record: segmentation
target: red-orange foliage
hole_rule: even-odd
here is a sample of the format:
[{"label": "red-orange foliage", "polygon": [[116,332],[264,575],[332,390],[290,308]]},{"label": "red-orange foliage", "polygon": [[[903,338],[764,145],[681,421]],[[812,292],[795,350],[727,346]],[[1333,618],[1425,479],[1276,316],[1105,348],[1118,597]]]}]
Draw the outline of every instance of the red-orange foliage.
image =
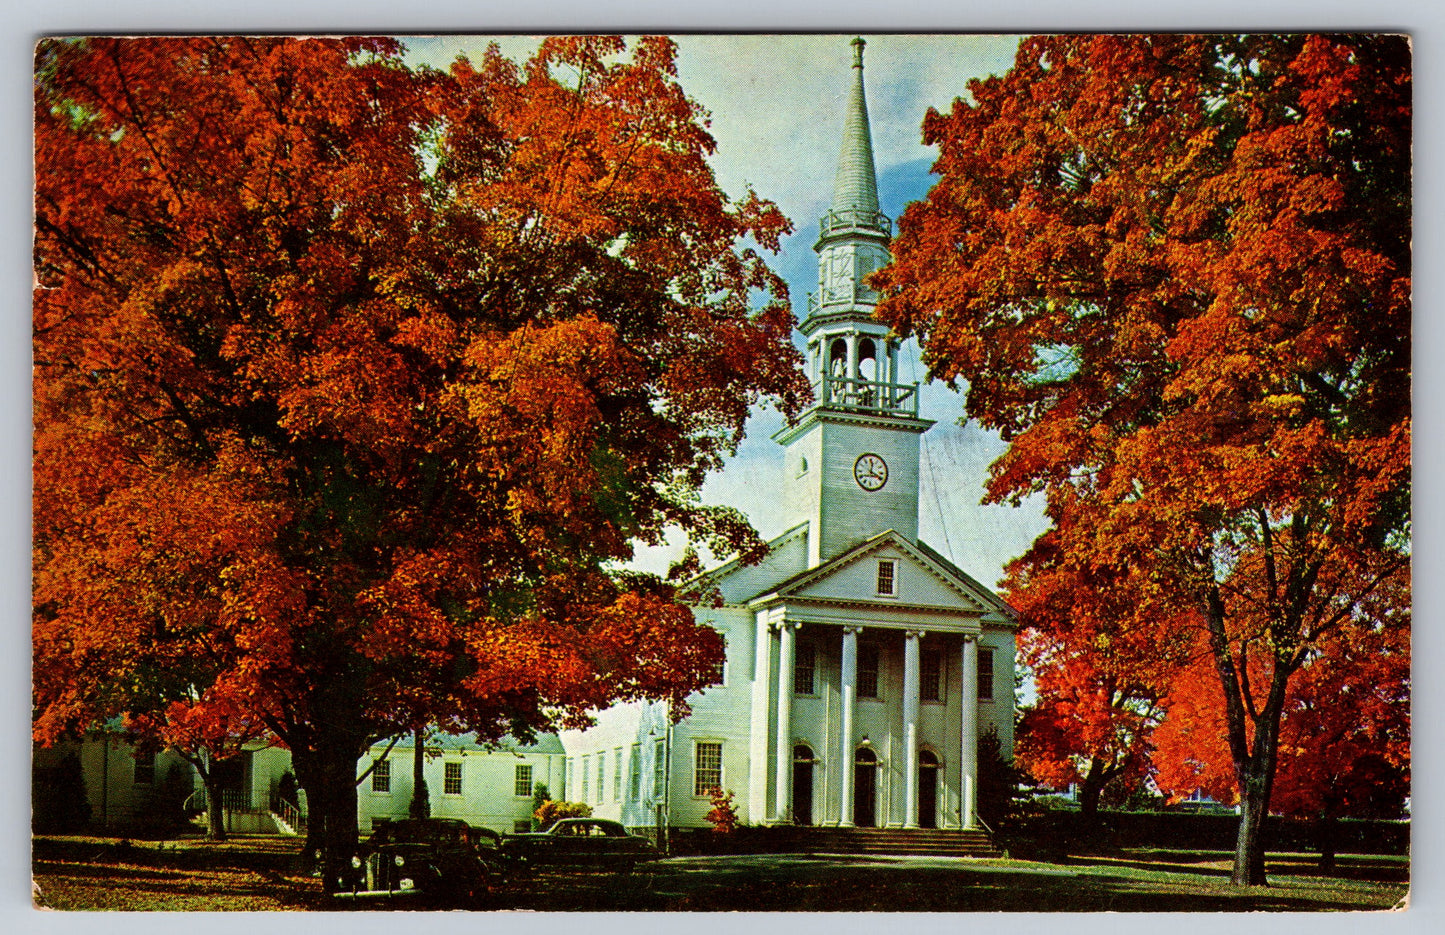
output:
[{"label": "red-orange foliage", "polygon": [[[1273,812],[1298,817],[1398,818],[1409,792],[1410,668],[1408,578],[1391,582],[1363,604],[1363,612],[1326,635],[1289,682],[1280,730],[1278,767],[1270,800]],[[1224,700],[1202,626],[1197,628],[1197,657],[1176,675],[1166,717],[1154,735],[1155,782],[1162,792],[1180,799],[1198,790],[1219,801],[1234,805],[1238,800],[1238,786],[1228,744]],[[1273,658],[1257,648],[1243,652],[1254,684],[1269,684]]]},{"label": "red-orange foliage", "polygon": [[[928,113],[924,140],[939,145],[938,184],[901,218],[894,263],[875,280],[888,293],[879,314],[899,330],[920,334],[932,375],[968,382],[967,412],[1011,442],[988,488],[996,501],[1046,493],[1053,538],[1024,558],[1030,577],[1057,573],[1090,601],[1094,581],[1106,581],[1121,612],[1111,632],[1151,633],[1184,611],[1202,615],[1225,705],[1224,724],[1243,806],[1234,882],[1264,883],[1261,825],[1269,800],[1289,679],[1374,592],[1406,572],[1409,545],[1410,183],[1411,76],[1408,43],[1399,36],[1155,36],[1054,36],[1025,41],[1007,75],[975,83],[949,114]],[[1266,685],[1247,679],[1247,656],[1263,651],[1273,659]]]},{"label": "red-orange foliage", "polygon": [[738,817],[734,801],[734,794],[730,791],[725,791],[720,787],[711,787],[706,791],[712,808],[705,817],[712,824],[714,833],[723,834],[730,834],[736,831],[738,823]]},{"label": "red-orange foliage", "polygon": [[1094,569],[1085,577],[1077,569],[1039,560],[1053,549],[1060,536],[1051,531],[1042,535],[1031,553],[1032,561],[1018,561],[1009,566],[1009,601],[1018,609],[1024,626],[1019,639],[1020,656],[1032,675],[1037,702],[1022,715],[1015,751],[1020,766],[1054,789],[1078,782],[1083,812],[1095,812],[1105,787],[1117,779],[1136,786],[1149,772],[1150,734],[1157,724],[1176,669],[1187,658],[1190,645],[1181,616],[1160,618],[1149,628],[1120,628],[1117,623],[1135,610],[1122,599],[1140,584],[1136,575],[1111,578]]},{"label": "red-orange foliage", "polygon": [[443,74],[405,68],[391,40],[229,38],[44,41],[36,76],[35,503],[35,734],[42,740],[111,711],[163,716],[170,702],[189,698],[188,720],[219,712],[256,720],[288,744],[330,852],[354,836],[354,760],[374,740],[425,725],[497,735],[581,722],[589,708],[628,698],[683,699],[708,681],[722,645],[658,580],[611,570],[673,525],[723,551],[754,550],[760,542],[738,513],[699,505],[700,481],[739,441],[748,407],[766,397],[794,412],[805,394],[783,285],[744,240],[774,249],[788,221],[755,195],[732,203],[718,189],[704,158],[712,148],[700,111],[677,86],[670,41],[575,37],[549,40],[521,67],[492,52]]}]

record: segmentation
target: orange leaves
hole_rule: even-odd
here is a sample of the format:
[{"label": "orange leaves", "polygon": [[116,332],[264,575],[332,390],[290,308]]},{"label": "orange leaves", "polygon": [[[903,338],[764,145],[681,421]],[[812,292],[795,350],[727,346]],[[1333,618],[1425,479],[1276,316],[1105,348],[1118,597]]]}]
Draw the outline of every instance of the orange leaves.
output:
[{"label": "orange leaves", "polygon": [[702,681],[719,647],[655,580],[613,578],[609,566],[675,525],[725,551],[756,546],[756,534],[734,515],[699,504],[701,479],[739,437],[750,404],[771,397],[793,412],[806,395],[782,283],[745,240],[773,250],[788,221],[756,194],[732,204],[712,179],[705,116],[677,85],[670,40],[573,37],[550,40],[525,68],[490,55],[444,74],[408,70],[391,41],[202,37],[43,43],[37,69],[36,512],[36,702],[46,731],[126,709],[161,725],[171,702],[266,723],[302,756],[428,722],[495,735],[512,724],[543,727],[557,710],[574,718],[614,697],[682,699]]},{"label": "orange leaves", "polygon": [[560,620],[534,619],[506,623],[488,622],[469,640],[468,649],[478,669],[465,686],[478,700],[496,699],[522,693],[544,697],[558,709],[554,716],[573,724],[583,723],[591,711],[619,701],[653,699],[668,700],[676,717],[686,714],[686,695],[708,684],[723,655],[722,639],[711,629],[695,623],[690,609],[650,595],[626,592],[609,605],[573,605]]}]

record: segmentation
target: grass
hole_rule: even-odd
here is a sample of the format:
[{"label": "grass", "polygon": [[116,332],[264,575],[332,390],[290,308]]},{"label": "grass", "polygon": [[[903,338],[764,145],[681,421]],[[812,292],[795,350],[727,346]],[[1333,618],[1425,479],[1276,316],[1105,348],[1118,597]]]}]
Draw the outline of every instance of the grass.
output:
[{"label": "grass", "polygon": [[[660,863],[653,873],[625,879],[603,874],[552,874],[534,882],[509,882],[494,894],[497,908],[554,911],[1040,911],[1316,911],[1389,910],[1408,896],[1408,858],[1341,854],[1335,871],[1326,876],[1317,869],[1315,854],[1270,854],[1268,887],[1229,887],[1230,854],[1222,852],[1137,849],[1103,855],[1071,856],[1055,862],[866,856],[786,855],[677,858]],[[62,910],[306,910],[342,908],[322,894],[318,880],[298,870],[299,841],[257,836],[216,844],[195,838],[156,842],[126,842],[104,838],[35,838],[34,873],[37,906]]]}]

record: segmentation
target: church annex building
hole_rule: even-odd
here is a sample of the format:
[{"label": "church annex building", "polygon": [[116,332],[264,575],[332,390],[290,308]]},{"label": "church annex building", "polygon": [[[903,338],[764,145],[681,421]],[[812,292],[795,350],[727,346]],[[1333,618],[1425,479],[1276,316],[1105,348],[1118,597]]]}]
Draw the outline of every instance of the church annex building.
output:
[{"label": "church annex building", "polygon": [[819,222],[819,284],[801,326],[816,403],[796,423],[773,436],[785,451],[780,487],[790,528],[771,542],[769,556],[760,565],[725,564],[701,577],[718,605],[695,607],[697,618],[724,635],[728,652],[716,684],[691,698],[692,714],[671,728],[663,705],[627,704],[600,711],[594,728],[562,733],[566,781],[553,795],[591,804],[594,814],[635,826],[705,827],[713,786],[734,793],[738,816],[745,824],[974,829],[978,737],[996,729],[1005,751],[1012,748],[1015,621],[1008,605],[918,538],[920,436],[934,424],[918,415],[918,385],[899,382],[899,342],[871,316],[879,297],[863,279],[888,262],[891,221],[880,212],[863,78],[863,40],[856,39],[839,166],[831,208]]}]

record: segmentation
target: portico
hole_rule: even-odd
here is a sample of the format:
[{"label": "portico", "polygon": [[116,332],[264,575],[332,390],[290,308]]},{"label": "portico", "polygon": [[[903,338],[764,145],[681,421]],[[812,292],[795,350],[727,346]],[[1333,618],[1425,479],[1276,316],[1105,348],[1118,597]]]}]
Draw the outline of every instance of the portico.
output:
[{"label": "portico", "polygon": [[[763,823],[796,823],[841,826],[973,828],[975,824],[979,719],[978,645],[986,618],[997,624],[1005,621],[970,592],[976,584],[962,580],[890,531],[750,602],[758,623],[752,685],[755,721],[751,791],[755,801],[769,802]],[[862,571],[884,565],[896,590],[918,599],[916,603],[859,600],[853,588]],[[798,763],[807,763],[807,784],[798,780]]]}]

